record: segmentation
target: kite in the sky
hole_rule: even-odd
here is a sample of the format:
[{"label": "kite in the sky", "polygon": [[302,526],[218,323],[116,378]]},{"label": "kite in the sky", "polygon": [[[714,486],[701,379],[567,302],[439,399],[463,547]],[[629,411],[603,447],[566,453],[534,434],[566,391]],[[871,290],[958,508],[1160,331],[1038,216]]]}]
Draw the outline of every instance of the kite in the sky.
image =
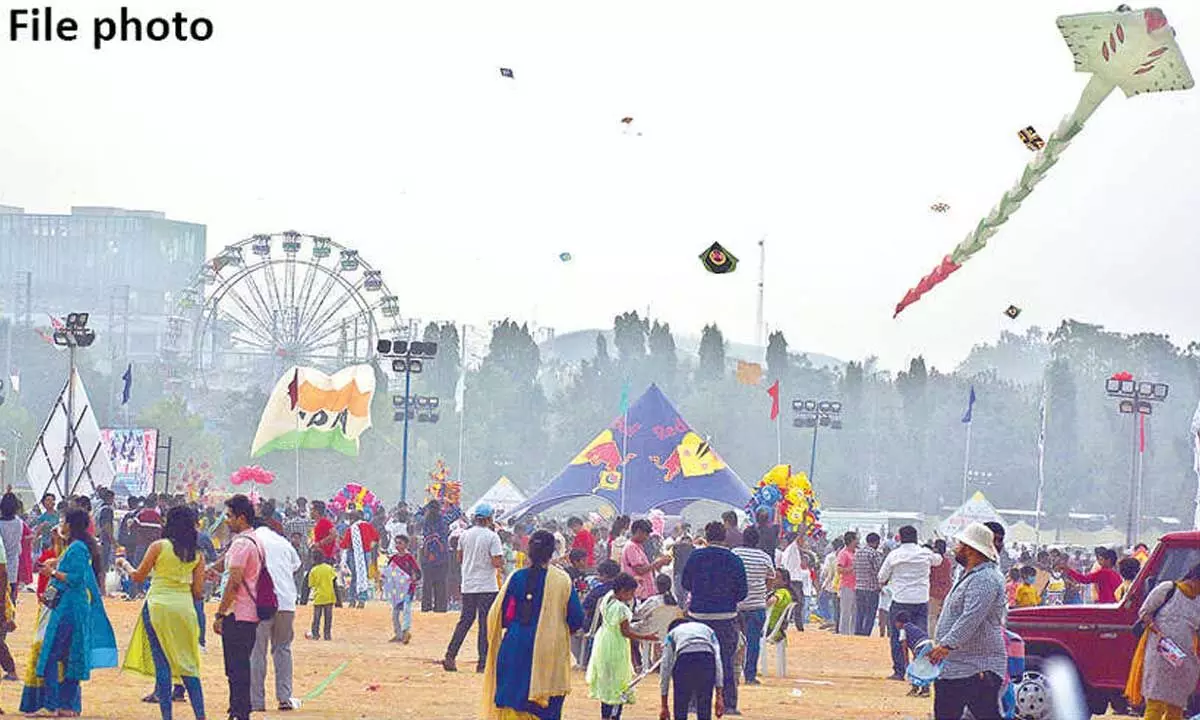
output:
[{"label": "kite in the sky", "polygon": [[723,274],[731,272],[736,268],[737,258],[722,247],[719,242],[715,242],[699,256],[706,270],[711,273],[716,274]]},{"label": "kite in the sky", "polygon": [[1014,305],[1010,305],[1005,311],[1005,315],[1014,320],[1018,318],[1022,311],[1022,309]]},{"label": "kite in the sky", "polygon": [[1057,24],[1074,56],[1077,71],[1092,74],[1074,111],[1066,117],[1029,163],[1017,184],[1004,194],[988,216],[982,219],[970,234],[951,251],[934,271],[908,292],[896,307],[896,316],[986,246],[987,242],[1021,205],[1059,159],[1060,155],[1080,132],[1089,118],[1114,89],[1120,88],[1128,98],[1141,93],[1192,89],[1194,81],[1175,38],[1175,32],[1160,9],[1154,8],[1134,11],[1123,5],[1114,12],[1061,16]]},{"label": "kite in the sky", "polygon": [[627,125],[631,125],[633,121],[632,117],[625,116],[627,117],[622,118],[620,122],[623,124]]},{"label": "kite in the sky", "polygon": [[502,77],[511,79],[515,79],[513,71],[511,68],[505,68],[500,68],[500,73]]},{"label": "kite in the sky", "polygon": [[568,262],[572,260],[572,255],[568,252],[563,252],[558,255],[560,261],[564,262]]},{"label": "kite in the sky", "polygon": [[1033,126],[1029,126],[1018,132],[1018,137],[1030,151],[1036,152],[1043,149],[1045,145],[1044,141]]},{"label": "kite in the sky", "polygon": [[930,209],[935,212],[941,214],[947,213],[951,209],[949,204],[942,202],[936,202],[930,206]]}]

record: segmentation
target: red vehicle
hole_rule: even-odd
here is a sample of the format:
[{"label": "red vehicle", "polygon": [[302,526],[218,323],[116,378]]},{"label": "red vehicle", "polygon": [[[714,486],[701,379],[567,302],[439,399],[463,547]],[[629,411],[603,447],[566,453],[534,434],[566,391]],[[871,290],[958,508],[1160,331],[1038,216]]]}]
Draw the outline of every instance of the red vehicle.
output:
[{"label": "red vehicle", "polygon": [[[1116,711],[1128,709],[1123,693],[1137,640],[1130,630],[1148,593],[1160,582],[1179,579],[1200,562],[1200,532],[1182,532],[1164,535],[1120,604],[1111,605],[1074,605],[1046,606],[1012,609],[1008,616],[1008,628],[1022,636],[1026,644],[1027,666],[1035,671],[1044,659],[1051,656],[1064,656],[1074,664],[1086,692],[1090,712],[1103,715],[1111,704]],[[1200,688],[1192,700],[1193,705],[1200,704]]]}]

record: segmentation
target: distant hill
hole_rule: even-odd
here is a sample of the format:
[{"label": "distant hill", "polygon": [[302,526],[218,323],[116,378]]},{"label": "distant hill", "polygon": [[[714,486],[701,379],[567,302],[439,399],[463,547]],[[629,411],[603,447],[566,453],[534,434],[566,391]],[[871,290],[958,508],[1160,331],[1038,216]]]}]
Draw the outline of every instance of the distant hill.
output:
[{"label": "distant hill", "polygon": [[[595,336],[602,332],[608,343],[610,355],[616,356],[613,331],[593,329],[576,331],[556,336],[552,339],[540,343],[539,348],[543,362],[555,361],[567,365],[575,365],[584,360],[591,360],[595,354]],[[726,360],[732,364],[739,360],[762,363],[763,350],[752,345],[732,342],[726,342]],[[677,354],[681,362],[694,365],[698,352],[700,337],[676,334],[675,338]],[[789,355],[806,355],[814,367],[827,367],[839,369],[845,365],[844,361],[818,353],[804,353],[791,348]]]}]

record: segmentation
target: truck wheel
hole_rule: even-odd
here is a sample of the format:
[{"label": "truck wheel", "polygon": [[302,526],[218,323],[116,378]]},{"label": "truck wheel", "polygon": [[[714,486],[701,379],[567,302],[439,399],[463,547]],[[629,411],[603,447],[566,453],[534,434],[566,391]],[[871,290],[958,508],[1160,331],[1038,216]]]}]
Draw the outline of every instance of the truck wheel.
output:
[{"label": "truck wheel", "polygon": [[1085,686],[1085,699],[1089,712],[1094,716],[1103,716],[1108,712],[1110,692],[1095,689]]},{"label": "truck wheel", "polygon": [[[1089,687],[1083,680],[1076,668],[1076,676],[1085,694],[1085,702],[1091,715],[1102,716],[1107,713],[1111,694],[1107,691],[1100,690]],[[1043,656],[1026,656],[1026,669],[1044,674],[1046,660],[1052,657],[1058,657],[1074,665],[1069,656],[1062,653],[1052,651]]]}]

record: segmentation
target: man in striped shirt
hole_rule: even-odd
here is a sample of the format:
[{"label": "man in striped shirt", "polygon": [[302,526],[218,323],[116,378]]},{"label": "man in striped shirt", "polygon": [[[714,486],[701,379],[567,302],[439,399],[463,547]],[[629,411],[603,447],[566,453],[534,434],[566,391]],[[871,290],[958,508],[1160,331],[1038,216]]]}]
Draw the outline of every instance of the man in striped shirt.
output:
[{"label": "man in striped shirt", "polygon": [[766,619],[766,604],[768,581],[773,580],[775,575],[772,557],[758,547],[760,538],[757,527],[751,526],[743,531],[743,546],[733,548],[733,552],[742,562],[745,569],[747,584],[747,596],[738,606],[738,616],[746,641],[746,654],[744,670],[745,685],[760,685],[756,677],[763,630]]},{"label": "man in striped shirt", "polygon": [[855,634],[861,636],[870,636],[875,624],[881,590],[878,575],[883,563],[883,555],[878,549],[881,539],[879,534],[872,532],[866,536],[866,545],[858,548],[855,552],[853,560],[855,580],[855,601],[856,613]]}]

